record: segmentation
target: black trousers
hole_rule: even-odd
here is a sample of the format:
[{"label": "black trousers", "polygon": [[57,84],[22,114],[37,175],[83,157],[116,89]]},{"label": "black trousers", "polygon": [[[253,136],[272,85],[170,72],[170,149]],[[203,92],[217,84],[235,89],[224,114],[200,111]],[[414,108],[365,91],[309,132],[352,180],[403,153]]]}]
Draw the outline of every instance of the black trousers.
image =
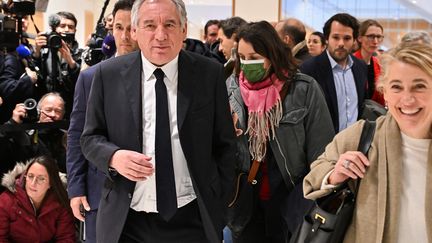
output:
[{"label": "black trousers", "polygon": [[167,222],[157,213],[152,213],[138,212],[130,208],[119,242],[122,243],[200,243],[204,243],[208,242],[204,230],[196,199],[183,207],[179,208],[171,220]]},{"label": "black trousers", "polygon": [[[238,237],[233,236],[233,242],[236,243],[285,243],[289,242],[289,234],[286,230],[286,225],[283,221],[281,215],[276,215],[279,211],[274,209],[274,205],[269,204],[269,202],[265,201],[259,201],[254,210],[252,217],[245,227],[241,235]],[[279,229],[273,229],[277,226],[275,225],[279,226]],[[270,234],[269,231],[274,231]],[[271,223],[268,221],[271,220]]]}]

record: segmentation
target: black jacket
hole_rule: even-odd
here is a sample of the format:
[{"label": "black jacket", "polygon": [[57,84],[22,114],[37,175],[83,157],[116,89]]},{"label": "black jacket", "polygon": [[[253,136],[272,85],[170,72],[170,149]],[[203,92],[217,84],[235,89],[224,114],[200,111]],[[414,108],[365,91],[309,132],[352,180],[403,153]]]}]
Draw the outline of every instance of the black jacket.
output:
[{"label": "black jacket", "polygon": [[22,102],[28,98],[33,97],[34,91],[34,86],[30,77],[25,74],[25,70],[18,57],[15,53],[9,53],[5,55],[1,54],[0,57],[0,96],[3,100],[3,104],[0,107],[0,125],[7,121],[11,118],[13,109],[14,109],[16,104]]},{"label": "black jacket", "polygon": [[[228,99],[224,83],[222,66],[205,57],[185,51],[181,51],[178,58],[178,76],[177,119],[179,137],[189,170],[205,232],[209,242],[222,242],[222,229],[226,224],[225,220],[226,206],[234,186],[234,156],[235,150],[234,131],[228,107]],[[118,242],[129,211],[132,197],[136,183],[127,179],[120,174],[112,173],[108,170],[108,164],[113,154],[120,149],[124,149],[141,152],[143,148],[141,79],[142,65],[140,52],[135,52],[102,62],[97,66],[88,101],[85,126],[81,139],[81,145],[83,153],[88,160],[107,175],[98,211],[97,230],[97,237],[99,242]]]},{"label": "black jacket", "polygon": [[52,77],[53,75],[53,67],[52,50],[48,48],[43,48],[41,51],[41,55],[39,58],[35,58],[35,63],[39,68],[42,79],[38,80],[38,87],[36,91],[37,98],[39,98],[45,94],[49,92],[57,92],[61,95],[65,102],[65,118],[68,119],[70,114],[72,110],[73,100],[75,85],[79,75],[82,61],[81,57],[82,53],[82,49],[78,48],[78,44],[79,43],[75,42],[72,49],[70,50],[72,57],[76,63],[76,67],[72,69],[64,60],[59,60],[56,66],[58,70],[58,74],[56,77]]}]

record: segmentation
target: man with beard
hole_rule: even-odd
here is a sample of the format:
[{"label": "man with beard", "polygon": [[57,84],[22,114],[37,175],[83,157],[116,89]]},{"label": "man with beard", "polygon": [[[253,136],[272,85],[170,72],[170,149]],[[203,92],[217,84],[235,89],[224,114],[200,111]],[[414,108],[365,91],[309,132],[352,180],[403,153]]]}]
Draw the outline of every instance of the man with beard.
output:
[{"label": "man with beard", "polygon": [[367,87],[367,67],[365,63],[354,57],[351,53],[358,35],[359,25],[357,19],[350,15],[345,13],[339,13],[327,20],[323,28],[323,32],[327,40],[328,45],[326,50],[320,55],[306,61],[300,67],[302,72],[315,78],[321,86],[324,93],[327,105],[331,114],[334,128],[336,132],[340,131],[357,121],[361,113],[361,108],[364,100]]}]

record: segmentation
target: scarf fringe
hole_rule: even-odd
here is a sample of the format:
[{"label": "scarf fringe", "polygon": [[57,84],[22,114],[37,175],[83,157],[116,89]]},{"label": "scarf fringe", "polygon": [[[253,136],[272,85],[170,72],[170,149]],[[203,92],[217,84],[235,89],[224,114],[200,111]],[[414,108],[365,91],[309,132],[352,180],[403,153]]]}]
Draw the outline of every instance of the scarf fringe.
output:
[{"label": "scarf fringe", "polygon": [[263,114],[260,112],[250,112],[248,120],[248,128],[245,132],[249,134],[249,151],[251,155],[253,160],[262,161],[266,154],[267,141],[275,138],[275,128],[278,127],[283,114],[283,110],[280,98],[273,107],[269,110]]}]

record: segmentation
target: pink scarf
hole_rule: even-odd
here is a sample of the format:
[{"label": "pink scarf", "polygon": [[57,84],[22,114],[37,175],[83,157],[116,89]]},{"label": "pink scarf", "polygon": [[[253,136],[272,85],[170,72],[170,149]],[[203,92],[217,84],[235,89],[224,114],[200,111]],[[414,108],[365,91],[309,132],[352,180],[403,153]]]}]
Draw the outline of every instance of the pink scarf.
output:
[{"label": "pink scarf", "polygon": [[264,80],[256,83],[251,83],[247,81],[242,72],[241,71],[239,78],[240,89],[243,100],[248,109],[248,121],[246,133],[249,133],[249,150],[253,160],[262,161],[266,153],[266,144],[269,139],[275,139],[275,127],[278,127],[283,114],[282,104],[280,95],[284,82],[278,79],[275,74],[273,74]]}]

